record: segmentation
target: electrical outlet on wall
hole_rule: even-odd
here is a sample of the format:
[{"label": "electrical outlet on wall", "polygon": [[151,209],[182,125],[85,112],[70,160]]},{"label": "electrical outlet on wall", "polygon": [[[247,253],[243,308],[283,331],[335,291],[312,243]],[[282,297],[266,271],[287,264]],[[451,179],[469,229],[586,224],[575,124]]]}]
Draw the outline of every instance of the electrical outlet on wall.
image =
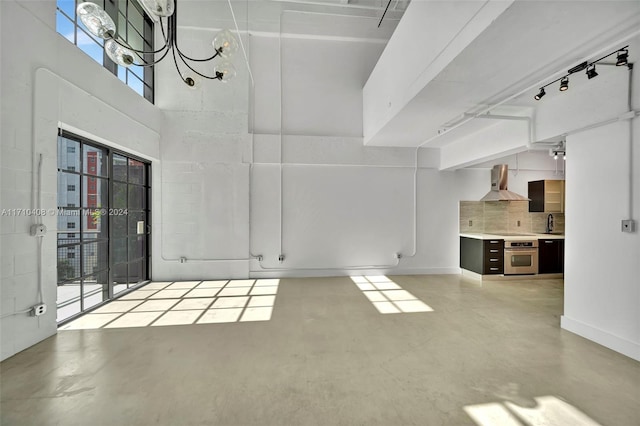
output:
[{"label": "electrical outlet on wall", "polygon": [[31,226],[30,230],[30,234],[31,236],[42,237],[45,235],[47,230],[45,225],[41,224],[35,224]]},{"label": "electrical outlet on wall", "polygon": [[626,220],[622,220],[621,230],[624,232],[632,233],[636,231],[636,225],[634,220],[630,219]]},{"label": "electrical outlet on wall", "polygon": [[45,314],[46,312],[46,306],[44,303],[40,303],[38,304],[33,306],[31,312],[32,316],[40,316]]}]

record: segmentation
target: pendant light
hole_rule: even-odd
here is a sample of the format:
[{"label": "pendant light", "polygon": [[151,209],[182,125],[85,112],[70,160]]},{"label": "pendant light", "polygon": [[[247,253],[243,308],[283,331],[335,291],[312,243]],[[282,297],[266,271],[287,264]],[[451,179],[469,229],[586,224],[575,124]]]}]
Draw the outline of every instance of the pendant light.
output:
[{"label": "pendant light", "polygon": [[[153,51],[148,51],[133,49],[124,41],[119,38],[116,26],[111,17],[97,4],[90,2],[79,3],[76,10],[82,22],[90,33],[105,40],[104,46],[107,56],[114,62],[121,66],[127,67],[134,66],[149,67],[161,62],[170,52],[178,74],[183,82],[190,88],[194,88],[198,86],[196,77],[225,82],[235,77],[237,72],[230,60],[239,49],[238,39],[227,29],[220,31],[212,41],[213,52],[210,56],[202,58],[193,58],[183,53],[178,46],[177,3],[172,0],[140,0],[141,4],[148,14],[156,17],[160,25],[164,44],[161,48]],[[195,68],[195,63],[201,64],[213,61],[218,57],[223,58],[217,60],[215,64],[209,68],[213,74],[202,72]]]}]

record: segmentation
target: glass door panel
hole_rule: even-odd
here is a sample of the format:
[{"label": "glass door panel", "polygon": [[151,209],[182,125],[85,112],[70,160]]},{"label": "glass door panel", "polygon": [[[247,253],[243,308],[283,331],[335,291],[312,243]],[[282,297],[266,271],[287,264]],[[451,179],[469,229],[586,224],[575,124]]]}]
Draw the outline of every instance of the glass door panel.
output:
[{"label": "glass door panel", "polygon": [[147,199],[148,189],[148,164],[122,155],[113,155],[112,165],[114,177],[113,188],[113,208],[121,209],[124,214],[113,220],[113,230],[112,237],[116,243],[113,250],[117,249],[116,262],[117,268],[114,269],[114,282],[116,286],[126,283],[128,287],[134,286],[148,278],[147,263],[148,251],[147,247],[148,241],[147,235],[148,231],[147,221],[149,216]]},{"label": "glass door panel", "polygon": [[129,159],[129,168],[128,172],[129,180],[128,178],[129,183],[144,185],[146,184],[146,164],[139,161],[133,159]]},{"label": "glass door panel", "polygon": [[114,181],[120,181],[127,182],[127,173],[128,175],[127,166],[127,158],[121,155],[117,154],[113,154],[112,158],[112,162],[113,172],[112,174]]},{"label": "glass door panel", "polygon": [[105,290],[108,289],[108,270],[86,276],[83,280],[83,303],[84,311],[109,299],[108,291]]},{"label": "glass door panel", "polygon": [[129,185],[129,194],[128,201],[129,203],[128,208],[134,210],[141,210],[146,209],[146,199],[145,188],[141,186],[133,185]]},{"label": "glass door panel", "polygon": [[100,148],[88,145],[83,145],[83,173],[88,175],[108,177],[108,172],[107,153],[105,149]]},{"label": "glass door panel", "polygon": [[81,189],[81,177],[79,173],[81,166],[81,144],[77,141],[58,137],[58,172],[57,181],[58,191],[57,204],[58,208],[57,221],[57,280],[58,284],[57,289],[58,320],[62,320],[77,314],[82,311],[82,287],[80,224]]},{"label": "glass door panel", "polygon": [[143,280],[145,276],[145,272],[144,263],[140,260],[141,261],[136,261],[129,263],[129,271],[130,287],[135,283]]},{"label": "glass door panel", "polygon": [[127,204],[127,184],[117,182],[113,182],[113,200],[112,207],[116,209],[122,209],[126,208]]}]

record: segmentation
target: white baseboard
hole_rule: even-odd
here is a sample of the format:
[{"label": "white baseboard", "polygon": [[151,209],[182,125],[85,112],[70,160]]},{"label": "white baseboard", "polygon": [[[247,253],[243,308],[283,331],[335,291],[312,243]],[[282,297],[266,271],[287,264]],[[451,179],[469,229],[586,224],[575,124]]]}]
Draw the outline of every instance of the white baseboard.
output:
[{"label": "white baseboard", "polygon": [[460,268],[443,268],[438,267],[434,268],[398,268],[380,269],[354,270],[346,268],[342,269],[338,268],[334,269],[298,269],[266,270],[253,270],[249,272],[250,278],[281,278],[326,277],[348,276],[361,275],[435,275],[446,274],[455,274],[459,275],[461,272]]},{"label": "white baseboard", "polygon": [[582,322],[563,315],[561,318],[561,328],[576,334],[629,357],[636,360],[640,361],[640,344],[622,338]]},{"label": "white baseboard", "polygon": [[389,273],[389,275],[447,275],[451,274],[460,275],[462,270],[456,267],[455,268],[441,267],[430,267],[425,268],[417,267],[410,267],[408,268],[400,268],[396,269]]}]

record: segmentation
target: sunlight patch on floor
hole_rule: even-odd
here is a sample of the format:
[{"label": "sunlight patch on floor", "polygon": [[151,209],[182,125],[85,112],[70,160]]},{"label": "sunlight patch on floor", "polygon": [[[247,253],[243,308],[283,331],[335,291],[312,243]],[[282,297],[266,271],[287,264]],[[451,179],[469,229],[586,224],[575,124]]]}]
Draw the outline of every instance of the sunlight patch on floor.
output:
[{"label": "sunlight patch on floor", "polygon": [[279,279],[260,279],[256,280],[160,282],[152,282],[58,328],[63,330],[100,329],[158,326],[170,326],[196,324],[265,321],[270,321],[279,285]]},{"label": "sunlight patch on floor", "polygon": [[495,402],[465,406],[464,410],[478,426],[562,426],[566,425],[597,426],[602,426],[574,406],[554,396],[534,397],[536,404],[532,408],[520,406],[509,401],[501,403]]},{"label": "sunlight patch on floor", "polygon": [[379,312],[383,314],[400,313],[431,312],[433,309],[394,282],[386,276],[351,276],[352,280]]}]

